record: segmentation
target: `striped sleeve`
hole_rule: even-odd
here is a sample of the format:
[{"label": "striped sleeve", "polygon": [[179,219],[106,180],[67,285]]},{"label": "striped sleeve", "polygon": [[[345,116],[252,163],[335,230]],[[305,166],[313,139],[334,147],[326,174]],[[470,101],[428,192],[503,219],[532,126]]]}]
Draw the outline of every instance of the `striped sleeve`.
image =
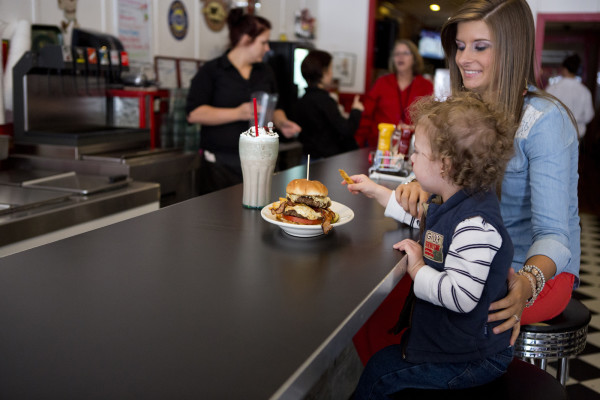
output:
[{"label": "striped sleeve", "polygon": [[419,228],[420,220],[415,218],[404,210],[400,204],[396,201],[395,191],[392,191],[385,210],[384,214],[386,217],[390,217],[413,228]]},{"label": "striped sleeve", "polygon": [[480,217],[476,216],[465,220],[458,224],[452,238],[444,264],[444,270],[440,272],[427,265],[420,269],[415,278],[414,283],[415,295],[419,298],[437,305],[442,306],[456,312],[465,313],[472,311],[479,301],[488,275],[491,263],[502,243],[502,238],[495,228]]}]

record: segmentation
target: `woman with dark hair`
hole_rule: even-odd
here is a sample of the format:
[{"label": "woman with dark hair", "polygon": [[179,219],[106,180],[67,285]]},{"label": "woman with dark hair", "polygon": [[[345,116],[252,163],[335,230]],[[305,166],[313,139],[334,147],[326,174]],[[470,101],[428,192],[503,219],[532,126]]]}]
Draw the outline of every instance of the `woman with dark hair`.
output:
[{"label": "woman with dark hair", "polygon": [[[204,64],[192,80],[187,99],[186,110],[188,123],[201,123],[201,146],[204,156],[199,175],[199,192],[203,194],[242,182],[242,174],[238,150],[239,134],[249,129],[249,123],[254,117],[251,93],[258,91],[278,93],[274,74],[270,67],[262,61],[265,54],[269,49],[270,22],[260,16],[244,14],[242,8],[230,10],[227,22],[229,30],[230,47],[225,54]],[[300,132],[300,126],[289,120],[283,110],[277,108],[273,115],[273,122],[280,133],[289,138],[294,136]]]},{"label": "woman with dark hair", "polygon": [[378,123],[384,123],[412,125],[408,110],[409,106],[418,98],[433,94],[433,84],[421,75],[424,67],[424,63],[415,44],[411,40],[403,39],[396,41],[389,60],[389,67],[393,72],[377,79],[370,91],[363,98],[364,110],[360,124],[355,136],[356,141],[360,147],[375,147],[378,140]]},{"label": "woman with dark hair", "polygon": [[344,152],[356,149],[357,145],[354,139],[354,133],[358,126],[363,108],[358,95],[354,99],[349,117],[345,118],[340,111],[337,102],[333,99],[328,91],[332,84],[333,79],[332,66],[332,57],[329,53],[319,50],[311,50],[301,64],[301,72],[308,85],[306,92],[296,105],[296,120],[302,128],[299,139],[303,146],[303,154],[310,154],[313,159],[332,156]]}]

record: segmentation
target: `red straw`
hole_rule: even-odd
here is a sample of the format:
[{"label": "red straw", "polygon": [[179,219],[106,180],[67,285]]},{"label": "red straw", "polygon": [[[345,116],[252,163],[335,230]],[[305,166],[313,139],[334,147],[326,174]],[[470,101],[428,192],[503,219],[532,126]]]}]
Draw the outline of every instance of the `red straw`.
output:
[{"label": "red straw", "polygon": [[254,111],[255,127],[255,136],[258,137],[258,128],[257,111],[257,105],[256,98],[253,98]]}]

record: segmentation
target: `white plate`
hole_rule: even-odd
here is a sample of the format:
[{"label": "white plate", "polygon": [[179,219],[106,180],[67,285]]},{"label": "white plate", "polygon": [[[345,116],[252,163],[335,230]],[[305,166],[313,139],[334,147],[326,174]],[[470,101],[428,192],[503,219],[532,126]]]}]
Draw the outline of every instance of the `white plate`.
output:
[{"label": "white plate", "polygon": [[[283,230],[290,235],[298,237],[311,237],[323,235],[323,231],[321,225],[302,225],[280,221],[271,213],[270,208],[273,204],[269,204],[261,210],[261,217],[268,222],[278,226]],[[354,213],[350,208],[338,202],[332,201],[330,209],[338,214],[340,218],[336,223],[332,224],[334,229],[351,221],[354,217]]]}]

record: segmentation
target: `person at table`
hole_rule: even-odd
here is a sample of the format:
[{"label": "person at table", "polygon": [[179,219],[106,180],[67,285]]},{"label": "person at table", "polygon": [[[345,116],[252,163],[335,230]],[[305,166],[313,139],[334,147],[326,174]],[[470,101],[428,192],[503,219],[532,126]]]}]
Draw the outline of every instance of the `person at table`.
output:
[{"label": "person at table", "polygon": [[362,192],[373,194],[398,220],[422,226],[420,238],[422,245],[411,239],[405,239],[392,247],[407,253],[407,272],[414,281],[412,295],[405,306],[406,312],[394,328],[396,332],[406,329],[400,344],[389,346],[376,353],[368,362],[361,376],[355,394],[355,399],[384,399],[406,388],[437,389],[459,389],[482,385],[496,379],[506,371],[513,357],[509,330],[495,336],[489,332],[501,322],[487,323],[489,304],[506,296],[508,290],[506,278],[513,256],[513,244],[503,223],[495,188],[513,151],[511,136],[513,128],[505,115],[473,93],[464,92],[456,94],[441,102],[431,97],[418,102],[411,113],[416,124],[415,149],[411,157],[414,173],[424,189],[431,193],[422,221],[418,221],[399,206],[391,190],[383,190],[363,175],[355,178],[359,183],[348,187],[359,186]]},{"label": "person at table", "polygon": [[296,105],[295,120],[303,128],[297,139],[302,143],[304,156],[310,154],[313,160],[338,154],[358,148],[354,138],[354,134],[358,126],[364,108],[357,94],[354,98],[348,118],[344,117],[340,112],[339,105],[330,94],[328,90],[333,84],[332,56],[328,52],[320,50],[312,50],[304,59],[301,65],[301,72],[308,85],[306,92]]},{"label": "person at table", "polygon": [[574,54],[565,58],[562,63],[561,70],[561,74],[562,78],[554,84],[546,88],[547,92],[555,96],[559,99],[570,109],[577,123],[579,136],[580,141],[586,133],[586,125],[594,118],[594,110],[592,102],[592,96],[590,90],[577,79],[577,73],[579,69],[581,61],[579,55]]},{"label": "person at table", "polygon": [[[550,319],[561,313],[567,306],[573,289],[579,286],[580,234],[577,191],[578,179],[578,144],[576,124],[568,109],[557,99],[536,87],[534,71],[534,43],[535,33],[532,14],[526,0],[469,0],[442,26],[442,40],[450,71],[451,90],[454,94],[464,91],[477,92],[500,104],[508,115],[512,115],[519,127],[513,133],[515,153],[508,164],[499,191],[501,214],[516,249],[509,274],[509,296],[491,305],[489,321],[504,320],[502,324],[494,328],[494,333],[499,334],[512,328],[511,344],[515,342],[520,330],[520,323],[525,325]],[[377,351],[391,344],[397,343],[398,339],[389,333],[389,321],[406,298],[411,282],[406,275],[393,290],[353,338],[358,355],[364,363]],[[426,201],[429,195],[417,181],[397,186],[395,193],[399,204],[415,218],[419,218],[423,210],[420,205]],[[519,322],[515,315],[522,315]]]},{"label": "person at table", "polygon": [[[237,8],[230,11],[227,20],[229,31],[230,46],[225,54],[204,64],[192,79],[186,103],[187,122],[201,124],[201,144],[204,158],[200,170],[199,189],[201,193],[206,193],[242,182],[242,174],[238,150],[239,134],[249,129],[249,122],[255,118],[251,94],[257,91],[278,93],[274,74],[270,67],[262,61],[265,54],[269,49],[268,43],[272,25],[267,19],[254,15],[244,14],[242,8]],[[301,129],[296,123],[289,120],[283,110],[277,108],[273,115],[273,121],[277,130],[286,137],[291,138],[298,134]]]},{"label": "person at table", "polygon": [[411,103],[420,97],[427,96],[433,94],[433,84],[422,76],[424,62],[416,46],[411,40],[402,39],[395,42],[389,61],[390,69],[394,72],[378,78],[363,99],[364,109],[358,130],[355,135],[356,141],[360,147],[376,147],[378,139],[378,123],[385,123],[407,125],[412,124],[408,110]]},{"label": "person at table", "polygon": [[[498,103],[520,125],[513,134],[515,153],[507,166],[499,191],[501,213],[506,227],[516,248],[509,276],[509,296],[491,304],[489,322],[506,320],[493,330],[497,335],[513,327],[512,344],[519,334],[519,322],[513,315],[522,315],[520,323],[524,325],[551,319],[564,311],[571,297],[572,289],[579,287],[580,231],[578,211],[578,134],[574,117],[560,100],[536,87],[534,69],[535,64],[534,53],[535,29],[531,9],[525,0],[469,0],[442,26],[441,36],[450,71],[451,89],[453,94],[468,91],[477,92]],[[415,217],[422,212],[419,204],[427,198],[426,190],[417,181],[401,186],[395,192],[398,202]]]}]

